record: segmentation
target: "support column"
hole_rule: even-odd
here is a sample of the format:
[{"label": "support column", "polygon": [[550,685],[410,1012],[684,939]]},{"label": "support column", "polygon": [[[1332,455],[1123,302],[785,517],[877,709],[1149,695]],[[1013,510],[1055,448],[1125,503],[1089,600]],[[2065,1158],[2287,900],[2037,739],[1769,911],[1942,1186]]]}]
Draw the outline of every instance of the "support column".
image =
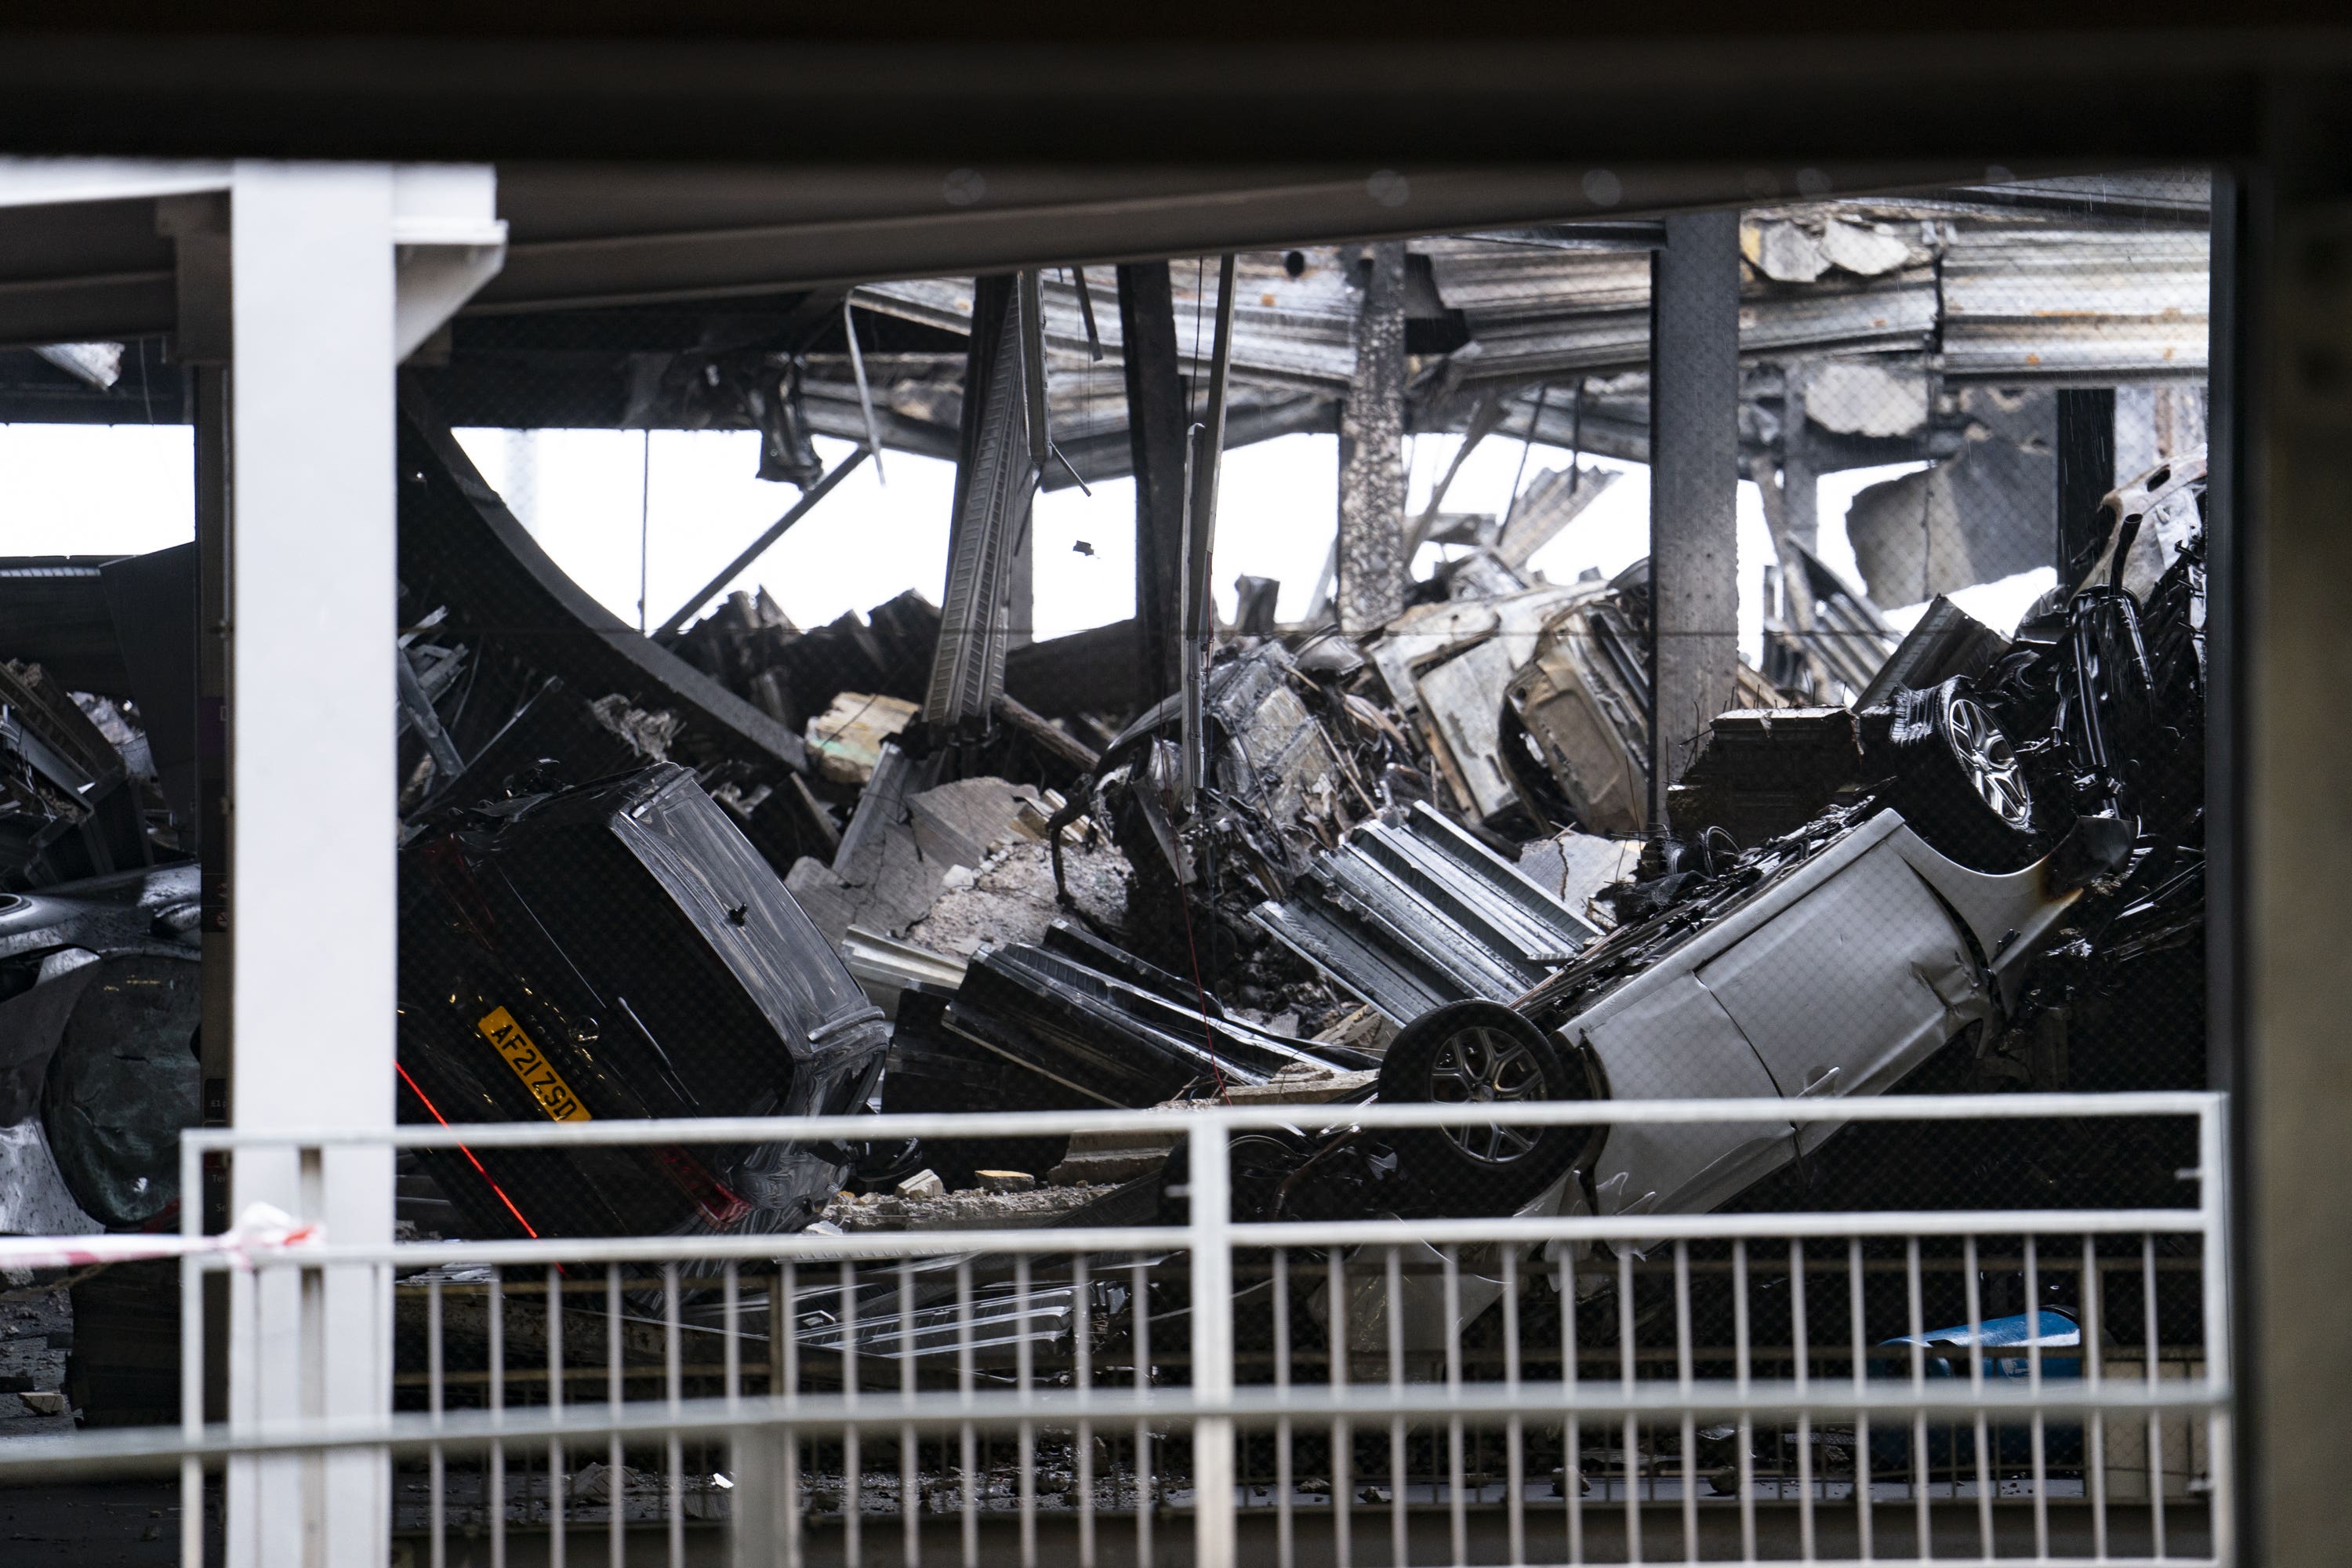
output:
[{"label": "support column", "polygon": [[1040,468],[1032,457],[1013,277],[1003,275],[976,279],[940,635],[922,717],[944,734],[976,739],[1003,688],[1013,557],[1026,530]]},{"label": "support column", "polygon": [[[229,212],[234,383],[228,442],[234,485],[229,524],[231,895],[237,934],[231,964],[238,1065],[231,1081],[231,1121],[240,1130],[390,1127],[394,1121],[395,931],[394,573],[394,174],[383,166],[241,165],[232,185]],[[390,1293],[384,1270],[345,1267],[308,1280],[286,1269],[264,1273],[254,1294],[259,1325],[232,1325],[232,1421],[389,1414]],[[389,1471],[381,1455],[356,1451],[316,1463],[271,1458],[231,1467],[228,1552],[232,1564],[380,1561],[389,1518]],[[270,1150],[241,1153],[231,1173],[231,1209],[264,1202],[320,1221],[338,1244],[390,1242],[394,1163],[389,1149],[345,1149],[312,1160]]]},{"label": "support column", "polygon": [[[228,521],[230,508],[228,377],[225,363],[198,364],[194,371],[195,530],[197,549],[196,681],[197,801],[195,820],[199,862],[201,983],[199,1044],[202,1122],[206,1128],[229,1126],[234,1056],[233,932],[229,919],[228,702],[229,690]],[[227,1367],[227,1278],[213,1274],[205,1277],[205,1419],[216,1421],[226,1417]],[[226,1158],[215,1152],[206,1156],[202,1174],[203,1225],[207,1233],[226,1230],[230,1215]]]},{"label": "support column", "polygon": [[1805,403],[1808,365],[1794,362],[1785,366],[1780,497],[1782,538],[1786,543],[1817,554],[1819,548],[1819,476]]},{"label": "support column", "polygon": [[1177,348],[1169,263],[1156,261],[1118,266],[1117,272],[1121,344],[1136,500],[1135,596],[1137,707],[1144,709],[1177,689],[1181,659],[1177,602],[1182,577],[1181,542],[1186,409]]},{"label": "support column", "polygon": [[1653,694],[1650,823],[1663,828],[1667,787],[1680,775],[1713,716],[1732,703],[1738,655],[1737,541],[1739,258],[1736,211],[1669,216],[1664,247],[1654,254],[1651,333],[1651,556],[1653,610]]},{"label": "support column", "polygon": [[2249,1354],[2239,1373],[2247,1534],[2237,1559],[2274,1568],[2315,1568],[2343,1558],[2343,1531],[2329,1508],[2312,1505],[2335,1489],[2333,1437],[2352,1398],[2352,1345],[2341,1331],[2352,1288],[2352,1249],[2343,1246],[2343,1194],[2352,1190],[2352,1076],[2345,1071],[2344,1016],[2352,991],[2352,827],[2344,812],[2344,780],[2352,773],[2352,733],[2341,718],[2346,604],[2352,599],[2352,469],[2343,458],[2352,436],[2352,139],[2322,106],[2283,90],[2273,107],[2271,163],[2250,193],[2242,223],[2224,231],[2238,207],[2216,179],[2213,456],[2222,544],[2213,582],[2214,735],[2227,812],[2211,924],[2216,976],[2242,975],[2242,1013],[2231,1016],[2228,993],[2216,997],[2216,1026],[2238,1034],[2231,1089],[2238,1122],[2239,1345]]},{"label": "support column", "polygon": [[2056,394],[2057,474],[2055,564],[2063,585],[2072,586],[2079,572],[2090,564],[2099,540],[2097,519],[2099,504],[2116,481],[2116,395],[2114,388],[2063,389]]},{"label": "support column", "polygon": [[1353,636],[1377,630],[1402,611],[1409,570],[1402,529],[1407,479],[1403,468],[1405,248],[1402,241],[1368,245],[1369,266],[1356,335],[1356,363],[1341,420],[1338,509],[1337,602],[1340,629]]}]

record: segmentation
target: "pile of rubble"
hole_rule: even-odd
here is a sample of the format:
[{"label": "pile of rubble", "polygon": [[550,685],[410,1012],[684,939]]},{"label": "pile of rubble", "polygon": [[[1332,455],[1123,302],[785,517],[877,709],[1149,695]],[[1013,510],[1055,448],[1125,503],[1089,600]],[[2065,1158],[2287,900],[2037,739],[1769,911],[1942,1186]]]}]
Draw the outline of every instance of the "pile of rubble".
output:
[{"label": "pile of rubble", "polygon": [[[1213,638],[1195,697],[1047,718],[1000,692],[979,725],[923,719],[943,617],[917,594],[803,631],[763,598],[737,595],[667,644],[620,636],[527,541],[428,411],[411,409],[403,439],[423,484],[404,515],[401,1114],[443,1120],[1164,1106],[1249,1098],[1327,1107],[1248,1150],[1247,1213],[1661,1212],[1720,1205],[1815,1152],[1837,1128],[1816,1121],[1770,1136],[1467,1130],[1376,1139],[1348,1126],[1344,1106],[1370,1100],[1859,1095],[1918,1082],[2044,1088],[2194,1082],[2184,1024],[2129,1061],[2082,1047],[2085,1023],[2134,1007],[2151,965],[2191,986],[2202,907],[2202,461],[2179,461],[2111,497],[2104,550],[2006,637],[1941,599],[1833,705],[1738,668],[1738,696],[1652,817],[1647,567],[1554,585],[1492,541],[1471,542],[1374,636],[1274,627],[1265,609]],[[16,1227],[144,1224],[173,1203],[170,1133],[194,1115],[194,903],[185,802],[166,799],[134,690],[70,694],[36,663],[0,665],[0,880],[19,893],[1,916],[8,1213]],[[868,1224],[919,1169],[973,1196],[1118,1188],[1162,1166],[1173,1140],[1098,1150],[1043,1139],[422,1160],[404,1178],[417,1223],[487,1235]],[[127,1029],[164,1043],[134,1068],[81,1063],[74,1041]],[[98,1094],[133,1096],[136,1127],[76,1110]]]},{"label": "pile of rubble", "polygon": [[[1483,544],[1448,563],[1380,633],[1223,627],[1207,655],[1191,721],[1183,691],[1144,710],[1038,712],[999,695],[984,725],[943,729],[921,717],[941,618],[913,595],[810,632],[741,595],[680,636],[673,651],[799,742],[797,768],[693,753],[694,713],[574,700],[592,764],[557,754],[499,783],[475,761],[410,817],[412,862],[448,865],[580,811],[582,773],[677,761],[758,850],[809,929],[751,966],[830,973],[837,1006],[799,1030],[864,1042],[820,1092],[729,1091],[682,1061],[653,1066],[632,1103],[694,1114],[862,1104],[917,1112],[1163,1106],[1265,1097],[1308,1107],[1293,1134],[1244,1141],[1235,1201],[1253,1216],[1575,1209],[1611,1215],[1713,1207],[1821,1154],[1835,1122],[1770,1133],[1465,1130],[1375,1139],[1348,1125],[1344,1106],[1370,1100],[1869,1095],[1907,1085],[2046,1088],[2172,1082],[2181,1051],[2092,1062],[2065,1042],[2152,963],[2183,984],[2201,910],[2202,467],[2191,460],[2113,498],[2106,551],[2007,637],[1939,599],[1904,638],[1846,638],[1836,677],[1791,691],[1749,668],[1654,821],[1647,568],[1556,585]],[[901,1186],[920,1170],[943,1180],[943,1203],[1037,1224],[1069,1203],[1003,1197],[1008,1179],[1072,1194],[1161,1180],[1174,1136],[1100,1149],[1035,1138],[805,1151],[805,1180],[740,1163],[677,1188],[675,1219],[687,1224],[923,1223]],[[663,1033],[633,994],[522,1027],[561,1074],[561,1041],[583,1026]],[[705,966],[786,918],[744,920],[726,894],[688,920],[714,932]],[[404,1061],[482,1052],[479,1026],[457,1016],[404,1037]],[[1866,629],[1885,625],[1857,590],[1827,579],[1811,595]],[[483,1070],[472,1092],[528,1115],[519,1087]],[[845,974],[877,1015],[842,1037]],[[702,1040],[733,1040],[740,1027],[687,1011]],[[780,798],[802,819],[787,834],[760,829]],[[447,630],[445,660],[482,657]],[[566,1209],[558,1226],[615,1223]]]},{"label": "pile of rubble", "polygon": [[[1050,719],[998,688],[952,722],[928,718],[948,619],[916,594],[808,631],[740,594],[666,644],[622,629],[541,554],[426,410],[408,409],[402,525],[400,1115],[445,1121],[1162,1107],[1165,1134],[425,1153],[402,1162],[400,1211],[410,1233],[488,1237],[1126,1224],[1180,1215],[1185,1107],[1257,1100],[1297,1107],[1288,1129],[1234,1138],[1235,1212],[1247,1218],[1685,1211],[1946,1183],[1957,1200],[2014,1173],[2008,1152],[1923,1161],[1859,1127],[1363,1130],[1349,1111],[1365,1101],[1848,1097],[1911,1089],[2136,1088],[2202,1082],[2204,575],[2201,460],[2177,461],[2110,498],[2102,548],[2006,637],[1939,598],[1899,641],[1851,586],[1814,582],[1817,624],[1857,626],[1830,673],[1789,633],[1767,662],[1801,688],[1740,667],[1728,710],[1654,807],[1647,565],[1558,585],[1476,537],[1374,635],[1274,626],[1264,584],[1248,621],[1209,638],[1196,683],[1136,711],[1101,680]],[[0,669],[0,1228],[56,1232],[164,1224],[178,1202],[175,1134],[200,1114],[193,742],[113,623],[76,631],[124,655],[72,687],[30,658]],[[2162,1151],[2051,1147],[2029,1159],[2043,1181],[2159,1201],[2176,1161]],[[1418,1346],[1434,1309],[1407,1301]]]}]

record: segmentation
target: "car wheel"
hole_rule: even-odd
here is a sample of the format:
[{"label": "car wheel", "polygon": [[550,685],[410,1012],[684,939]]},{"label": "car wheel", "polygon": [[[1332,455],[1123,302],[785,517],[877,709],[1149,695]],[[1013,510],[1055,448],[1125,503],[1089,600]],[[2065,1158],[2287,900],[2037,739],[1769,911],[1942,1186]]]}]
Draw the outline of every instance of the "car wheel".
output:
[{"label": "car wheel", "polygon": [[1899,689],[1888,716],[1883,745],[1893,776],[1891,803],[1926,843],[1961,864],[1990,871],[2013,871],[2042,853],[2040,826],[2024,770],[1996,720],[1962,677],[1923,690]]},{"label": "car wheel", "polygon": [[[1587,1099],[1589,1086],[1559,1041],[1507,1005],[1475,999],[1442,1005],[1411,1022],[1390,1045],[1381,1066],[1379,1098],[1388,1103],[1472,1104]],[[1455,1127],[1397,1130],[1392,1142],[1402,1166],[1439,1201],[1462,1212],[1508,1210],[1538,1194],[1565,1170],[1589,1135],[1586,1128],[1514,1126],[1471,1123]]]}]

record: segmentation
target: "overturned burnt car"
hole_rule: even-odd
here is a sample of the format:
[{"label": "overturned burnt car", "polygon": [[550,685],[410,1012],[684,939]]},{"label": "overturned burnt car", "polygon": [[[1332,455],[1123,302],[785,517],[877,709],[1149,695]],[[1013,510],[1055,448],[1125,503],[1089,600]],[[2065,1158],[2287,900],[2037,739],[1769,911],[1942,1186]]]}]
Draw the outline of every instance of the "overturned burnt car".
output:
[{"label": "overturned burnt car", "polygon": [[[1255,920],[1329,977],[1402,1026],[1380,1070],[1383,1097],[1466,1102],[1536,1098],[1819,1098],[1887,1093],[1952,1046],[1978,1057],[1979,1084],[2067,1087],[2050,1040],[2092,994],[2119,990],[2119,970],[2184,949],[2201,921],[2201,726],[2204,722],[2204,549],[2194,462],[2119,493],[2106,545],[2073,593],[2053,593],[1976,679],[1906,660],[1925,687],[1897,685],[1845,727],[1845,745],[1808,745],[1823,791],[1852,797],[1748,849],[1716,823],[1682,823],[1651,858],[1651,876],[1615,889],[1618,924],[1521,989],[1524,966],[1433,966],[1412,958],[1467,931],[1459,877],[1414,876],[1391,825],[1365,827],[1320,863],[1295,898],[1262,904]],[[1829,1142],[1837,1121],[1777,1126],[1619,1126],[1602,1137],[1472,1128],[1447,1134],[1462,1171],[1490,1171],[1460,1196],[1522,1196],[1572,1165],[1577,1178],[1560,1200],[1608,1214],[1709,1209]],[[1510,868],[1490,868],[1486,902],[1528,898]],[[1323,1152],[1302,1152],[1297,1170],[1332,1180]],[[1299,1201],[1294,1177],[1269,1187],[1281,1205]],[[1944,626],[1923,632],[1950,647],[1977,647]],[[2161,526],[2161,563],[2138,544]],[[1753,715],[1726,715],[1735,734]]]},{"label": "overturned burnt car", "polygon": [[[662,764],[571,788],[525,788],[507,799],[457,809],[422,826],[402,849],[399,1061],[404,1121],[470,1121],[844,1113],[865,1104],[881,1069],[888,1031],[881,1015],[740,829],[682,766]],[[772,1143],[751,1147],[433,1151],[425,1164],[476,1236],[653,1234],[797,1229],[824,1207],[853,1155],[844,1147]]]},{"label": "overturned burnt car", "polygon": [[198,897],[195,868],[183,866],[122,874],[16,894],[0,894],[0,1231],[65,1233],[153,1227],[175,1221],[179,1198],[178,1131],[198,1121]]},{"label": "overturned burnt car", "polygon": [[[1231,894],[1189,868],[1238,837],[1250,852],[1221,855],[1232,881],[1267,890],[1248,918],[1287,955],[1394,1029],[1371,1074],[1328,1056],[1321,1065],[1348,1083],[1288,1132],[1237,1142],[1236,1205],[1258,1216],[1489,1212],[1533,1204],[1616,1215],[1711,1209],[1821,1152],[1842,1123],[1434,1131],[1378,1138],[1346,1124],[1343,1104],[1370,1098],[1459,1102],[1610,1098],[1829,1099],[1930,1087],[2122,1087],[2165,1074],[2150,1057],[2125,1068],[2066,1067],[2067,1018],[2130,989],[2124,975],[2187,949],[2201,921],[2204,548],[2194,461],[2118,492],[2104,551],[2006,640],[1951,611],[1925,617],[1862,710],[1740,710],[1717,721],[1717,765],[1675,799],[1675,820],[1647,846],[1640,876],[1608,889],[1605,909],[1574,910],[1433,805],[1395,799],[1321,847],[1331,820],[1293,805],[1286,820],[1263,807],[1328,775],[1333,801],[1363,774],[1340,746],[1244,745],[1250,728],[1219,703],[1265,655],[1244,653],[1212,678],[1206,805],[1189,824],[1176,812],[1170,742],[1140,725],[1108,753],[1094,801],[1187,888],[1192,918],[1216,926]],[[945,1019],[953,1034],[1095,1103],[1204,1095],[1278,1075],[1276,1058],[1315,1057],[1327,1044],[1232,1030],[1200,991],[1187,1039],[1184,979],[1148,986],[1161,1037],[1109,1062],[1087,1031],[1059,1026],[1123,994],[1113,965],[1066,941],[1061,953],[985,952]],[[1266,759],[1311,758],[1303,779]]]}]

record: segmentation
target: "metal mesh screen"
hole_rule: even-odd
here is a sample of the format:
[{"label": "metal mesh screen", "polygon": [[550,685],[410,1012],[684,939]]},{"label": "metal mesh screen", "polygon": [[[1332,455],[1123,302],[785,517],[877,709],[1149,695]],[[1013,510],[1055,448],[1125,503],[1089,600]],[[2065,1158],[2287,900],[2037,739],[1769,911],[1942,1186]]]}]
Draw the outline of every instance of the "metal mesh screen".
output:
[{"label": "metal mesh screen", "polygon": [[[1563,225],[642,308],[463,317],[402,374],[400,416],[402,1121],[455,1128],[753,1117],[1070,1112],[1063,1122],[616,1146],[433,1144],[400,1155],[404,1242],[645,1241],[627,1257],[386,1259],[403,1414],[667,1405],[662,1423],[460,1462],[403,1448],[394,1528],[445,1568],[448,1531],[651,1532],[733,1518],[750,1444],[787,1478],[760,1498],[838,1550],[1035,1554],[1052,1529],[1124,1562],[1198,1499],[1192,1406],[1076,1421],[933,1418],[868,1435],[841,1408],[782,1438],[676,1420],[709,1402],[1202,1386],[1192,1356],[1198,1235],[1133,1247],[793,1252],[793,1237],[1191,1225],[1188,1114],[1236,1110],[1218,1225],[1408,1226],[1344,1240],[1228,1241],[1234,1486],[1288,1563],[1313,1519],[1337,1561],[1642,1560],[1645,1548],[1825,1559],[2049,1542],[2051,1508],[2129,1503],[2114,1555],[2213,1552],[2212,1281],[2182,1182],[2207,1165],[2192,1117],[2032,1113],[1848,1121],[1818,1108],[1906,1097],[2203,1089],[2207,184],[2200,174],[1984,182],[1903,196],[1759,191],[1749,209]],[[54,951],[135,946],[94,874],[136,871],[147,947],[178,942],[186,847],[157,778],[127,766],[160,689],[21,619],[0,680],[0,878],[53,897],[33,960],[0,959],[0,1006],[37,1002],[55,1055],[15,1108],[51,1150],[63,1200],[122,1231],[160,1219],[104,1203],[190,1120],[189,1083],[120,1091],[106,1047],[146,1026]],[[75,1348],[0,1416],[193,1419],[158,1369],[58,1323],[134,1319],[168,1336],[170,1303],[104,1273],[48,1294],[28,1331]],[[2061,1412],[1937,1402],[1933,1381],[2062,1404],[2101,1366],[2111,1382],[2197,1384],[2207,1405]],[[1297,481],[1318,507],[1281,521],[1325,566],[1311,583],[1233,570],[1272,489]],[[51,577],[8,563],[0,590],[73,602],[107,639],[137,620],[96,562]],[[1116,558],[1091,576],[1040,563],[1051,509],[1100,488],[1067,556]],[[1387,1405],[1285,1422],[1283,1398],[1378,1386]],[[1759,1384],[1847,1389],[1853,1408],[1743,1405]],[[1757,1113],[1646,1123],[1612,1107],[1738,1100]],[[90,1110],[114,1095],[157,1124],[135,1150]],[[1550,1411],[1461,1393],[1544,1384]],[[1444,1121],[1390,1126],[1379,1111],[1434,1103]],[[1517,1123],[1490,1108],[1567,1103],[1576,1111]],[[1477,1226],[1567,1226],[1507,1244]]]}]

